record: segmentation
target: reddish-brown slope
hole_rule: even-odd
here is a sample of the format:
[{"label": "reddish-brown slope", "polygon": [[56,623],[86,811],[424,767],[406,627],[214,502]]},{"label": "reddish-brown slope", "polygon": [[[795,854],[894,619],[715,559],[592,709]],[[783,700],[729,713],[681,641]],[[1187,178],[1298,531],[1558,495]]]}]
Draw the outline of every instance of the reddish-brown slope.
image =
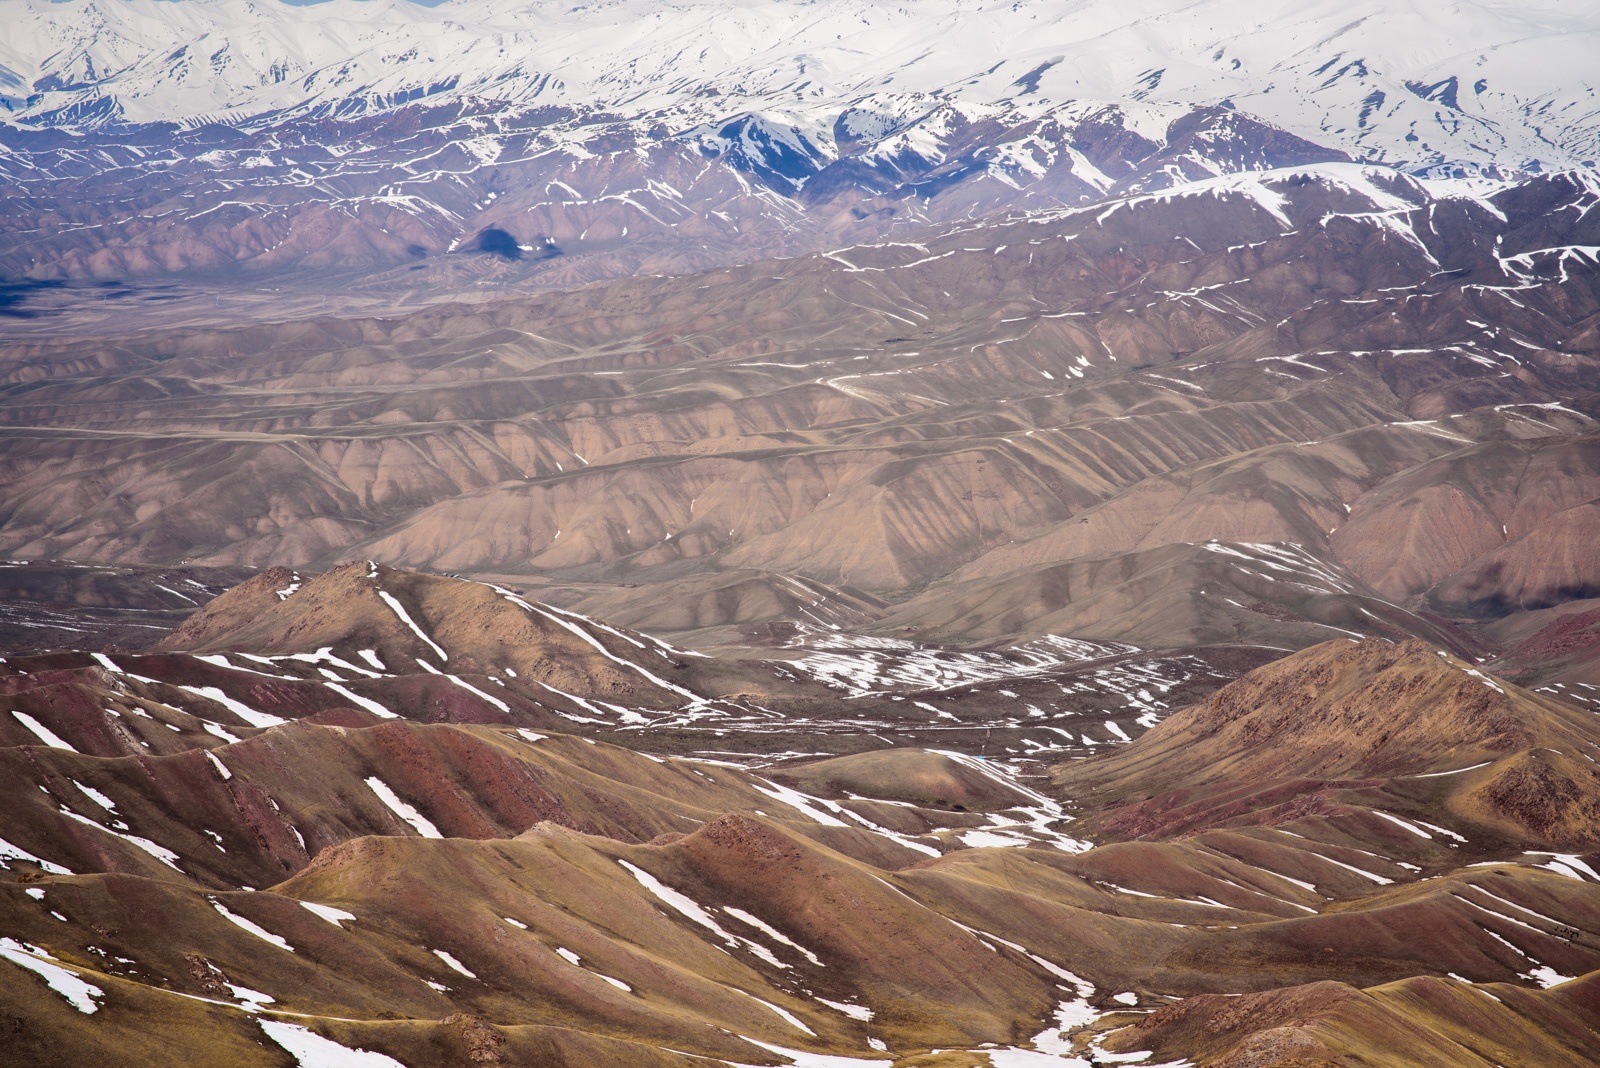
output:
[{"label": "reddish-brown slope", "polygon": [[1445,792],[1433,802],[1455,817],[1570,847],[1591,848],[1600,843],[1600,779],[1590,755],[1600,734],[1588,713],[1488,677],[1478,669],[1422,642],[1338,641],[1300,652],[1234,682],[1197,706],[1170,717],[1135,743],[1103,760],[1058,768],[1055,782],[1100,810],[1122,806],[1106,823],[1148,833],[1261,811],[1333,789],[1369,787],[1400,778],[1420,778]]},{"label": "reddish-brown slope", "polygon": [[1210,1068],[1326,1068],[1360,1064],[1380,1064],[1397,1068],[1468,1068],[1505,1063],[1571,1068],[1592,1064],[1594,1036],[1600,1024],[1599,972],[1538,994],[1502,985],[1475,987],[1438,978],[1412,979],[1364,990],[1331,981],[1237,997],[1188,998],[1112,1035],[1106,1046],[1119,1051],[1150,1049],[1161,1055],[1195,1057]]}]

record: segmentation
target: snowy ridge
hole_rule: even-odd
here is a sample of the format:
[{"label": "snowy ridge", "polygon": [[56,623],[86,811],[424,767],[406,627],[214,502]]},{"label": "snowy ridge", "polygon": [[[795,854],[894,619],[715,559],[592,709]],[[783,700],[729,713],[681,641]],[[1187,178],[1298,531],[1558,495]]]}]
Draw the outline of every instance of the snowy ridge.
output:
[{"label": "snowy ridge", "polygon": [[[771,0],[731,7],[711,0],[594,3],[560,8],[510,0],[456,0],[431,9],[397,0],[341,0],[293,10],[268,0],[194,0],[178,5],[147,0],[2,0],[0,94],[15,123],[73,126],[164,121],[240,123],[274,113],[368,116],[412,103],[569,107],[668,118],[667,126],[720,152],[747,150],[776,168],[791,187],[845,143],[870,150],[869,163],[942,155],[965,126],[1004,111],[1015,120],[1081,119],[1088,101],[1118,101],[1121,121],[1136,135],[1160,142],[1172,120],[1197,107],[1229,107],[1352,156],[1413,169],[1568,167],[1590,158],[1600,111],[1592,97],[1600,9],[1545,0],[1523,4],[1394,5],[1302,2],[1270,12],[1221,0],[1149,0],[1127,5],[924,0],[867,10],[840,0],[800,5]],[[1093,185],[1094,170],[1055,144],[1023,137],[993,148],[994,174],[1019,177],[1054,165],[1075,167]],[[1222,143],[1194,158],[1226,159],[1231,147]],[[486,159],[498,150],[491,138],[474,150]]]},{"label": "snowy ridge", "polygon": [[[337,0],[293,9],[273,0],[0,0],[0,119],[13,129],[0,151],[0,181],[12,185],[13,226],[0,234],[0,272],[37,279],[122,278],[189,272],[214,259],[267,273],[338,264],[364,272],[406,265],[462,277],[490,269],[552,287],[799,255],[941,225],[986,225],[1006,214],[1044,219],[1061,210],[1114,211],[1166,190],[1249,202],[1287,228],[1295,197],[1279,180],[1301,174],[1345,190],[1350,218],[1433,256],[1416,229],[1438,196],[1467,196],[1495,215],[1488,194],[1557,170],[1592,188],[1599,115],[1588,57],[1600,41],[1600,16],[1547,1],[1513,10],[1481,0],[1426,12],[1308,0],[1263,17],[1223,0],[1147,0],[1128,8],[1059,0],[1011,6],[998,0],[925,0],[863,12],[841,0],[810,3],[616,0],[561,9],[515,0],[450,0],[435,9],[400,0]],[[1596,246],[1592,240],[1507,250],[1501,269],[1530,287],[1538,276],[1592,270]],[[797,587],[814,621],[850,627],[858,622]],[[64,199],[82,207],[72,218],[27,213]],[[1180,298],[1217,314],[1226,294],[1190,293]]]}]

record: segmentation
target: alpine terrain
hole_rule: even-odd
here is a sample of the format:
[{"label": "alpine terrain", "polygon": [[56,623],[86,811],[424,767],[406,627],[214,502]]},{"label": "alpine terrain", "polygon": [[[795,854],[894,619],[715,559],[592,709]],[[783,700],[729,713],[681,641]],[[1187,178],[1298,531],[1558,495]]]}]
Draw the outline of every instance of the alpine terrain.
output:
[{"label": "alpine terrain", "polygon": [[326,0],[0,0],[0,1065],[217,1068],[1105,1068],[1580,1068],[1600,1062],[1600,70],[1600,5],[1580,2],[1241,0],[809,0]]}]

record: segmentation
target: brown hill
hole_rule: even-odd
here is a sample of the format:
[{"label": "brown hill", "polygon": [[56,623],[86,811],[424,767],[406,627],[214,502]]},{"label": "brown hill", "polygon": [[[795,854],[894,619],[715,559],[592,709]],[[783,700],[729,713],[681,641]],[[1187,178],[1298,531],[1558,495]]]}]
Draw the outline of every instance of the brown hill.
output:
[{"label": "brown hill", "polygon": [[860,795],[927,805],[965,809],[1009,808],[1029,802],[1028,795],[974,769],[971,765],[941,753],[912,749],[890,749],[813,762],[781,771],[774,777],[826,796]]},{"label": "brown hill", "polygon": [[1227,685],[1206,701],[1169,718],[1134,744],[1101,760],[1057,769],[1055,782],[1101,810],[1123,805],[1108,822],[1147,825],[1149,834],[1222,817],[1234,818],[1265,803],[1277,806],[1339,785],[1369,787],[1400,779],[1437,784],[1435,804],[1450,817],[1527,835],[1541,841],[1587,849],[1600,843],[1600,779],[1588,754],[1600,736],[1590,717],[1567,704],[1516,687],[1423,642],[1338,641],[1302,651]]},{"label": "brown hill", "polygon": [[197,612],[157,645],[157,649],[211,653],[227,650],[269,656],[290,656],[330,649],[347,662],[386,673],[426,673],[494,677],[504,688],[538,701],[556,694],[621,701],[631,705],[677,705],[704,701],[704,695],[688,687],[717,685],[716,671],[646,635],[627,632],[524,597],[502,587],[402,571],[366,562],[346,564],[305,580],[284,568],[272,568],[231,590]]},{"label": "brown hill", "polygon": [[1417,978],[1363,990],[1342,984],[1320,983],[1254,995],[1192,998],[1162,1010],[1109,1036],[1106,1047],[1122,1052],[1141,1049],[1199,1057],[1212,1068],[1319,1068],[1367,1063],[1406,1068],[1465,1068],[1514,1063],[1569,1068],[1592,1064],[1592,1040],[1600,1020],[1597,972],[1539,993],[1497,984],[1477,987],[1436,978]]},{"label": "brown hill", "polygon": [[[583,734],[634,747],[720,759],[779,761],[870,751],[886,744],[978,751],[1005,758],[1089,752],[1141,732],[1166,710],[1204,697],[1229,678],[1276,655],[1272,648],[1224,647],[1151,655],[1129,647],[1048,638],[1014,648],[973,651],[824,630],[818,622],[842,614],[823,603],[826,593],[792,580],[781,580],[814,624],[762,627],[744,656],[708,657],[487,584],[359,564],[304,579],[283,568],[262,574],[197,612],[155,651],[65,652],[0,658],[0,691],[14,715],[0,715],[0,744],[44,744],[107,757],[169,754],[251,738],[287,720],[360,728],[391,718],[430,723],[479,723]],[[1012,793],[992,781],[982,790]]]}]

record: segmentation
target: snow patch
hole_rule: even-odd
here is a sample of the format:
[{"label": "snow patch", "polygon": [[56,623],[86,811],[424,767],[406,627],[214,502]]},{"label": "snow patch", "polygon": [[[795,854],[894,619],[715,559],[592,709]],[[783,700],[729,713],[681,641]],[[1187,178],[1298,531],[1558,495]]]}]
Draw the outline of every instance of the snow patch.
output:
[{"label": "snow patch", "polygon": [[0,956],[42,977],[52,990],[66,1000],[81,1013],[94,1014],[100,1007],[94,999],[105,996],[103,990],[81,979],[77,973],[56,962],[41,950],[7,937],[0,937]]},{"label": "snow patch", "polygon": [[476,975],[451,954],[443,950],[435,949],[431,951],[449,967],[466,977],[476,979]]},{"label": "snow patch", "polygon": [[279,717],[257,711],[230,697],[220,689],[215,687],[197,687],[181,685],[178,688],[220,704],[253,727],[266,728],[284,724],[288,721]]},{"label": "snow patch", "polygon": [[13,717],[38,738],[48,747],[57,748],[76,753],[76,749],[53,733],[36,719],[25,713],[18,711],[12,711]]},{"label": "snow patch", "polygon": [[226,985],[234,998],[244,1003],[245,1011],[253,1012],[258,1011],[261,1005],[275,1003],[276,999],[269,995],[249,988],[229,983]]},{"label": "snow patch", "polygon": [[283,938],[263,928],[249,919],[231,912],[219,902],[214,899],[210,899],[213,908],[222,916],[249,933],[288,952],[295,952],[294,948]]},{"label": "snow patch", "polygon": [[820,997],[813,997],[818,1002],[832,1008],[853,1019],[864,1022],[868,1022],[874,1017],[874,1010],[863,1006],[834,1001]]},{"label": "snow patch", "polygon": [[800,952],[813,964],[822,966],[822,961],[810,950],[795,942],[779,931],[752,914],[731,906],[726,906],[722,909],[728,915],[761,931],[773,939]]},{"label": "snow patch", "polygon": [[212,751],[206,750],[206,756],[208,760],[213,766],[223,780],[228,780],[232,778],[232,773]]},{"label": "snow patch", "polygon": [[429,636],[422,629],[414,620],[399,601],[386,591],[380,589],[376,591],[378,595],[391,609],[412,631],[417,637],[434,650],[437,655],[444,661],[448,661],[448,654]]},{"label": "snow patch", "polygon": [[106,827],[62,807],[61,814],[95,829],[117,837],[154,857],[166,866],[182,873],[176,862],[180,859],[179,854],[146,838]]},{"label": "snow patch", "polygon": [[382,718],[389,719],[399,718],[398,715],[376,701],[354,692],[341,684],[331,681],[325,681],[323,685],[340,694],[356,706],[364,709]]},{"label": "snow patch", "polygon": [[414,828],[421,837],[441,839],[445,836],[440,833],[436,826],[411,805],[398,797],[392,789],[378,777],[372,776],[364,780],[376,796],[397,816]]},{"label": "snow patch", "polygon": [[683,893],[666,885],[650,873],[623,860],[617,862],[632,874],[638,882],[653,895],[686,918],[716,934],[726,945],[736,947],[742,946],[760,958],[780,968],[790,967],[780,961],[764,946],[729,932],[718,923],[705,908]]},{"label": "snow patch", "polygon": [[343,921],[352,921],[356,919],[355,914],[335,907],[313,902],[301,901],[300,904],[309,911],[336,926],[342,926]]},{"label": "snow patch", "polygon": [[359,1048],[351,1048],[332,1041],[300,1025],[274,1020],[260,1020],[259,1025],[268,1038],[295,1057],[301,1068],[407,1068],[401,1062],[382,1054]]}]

